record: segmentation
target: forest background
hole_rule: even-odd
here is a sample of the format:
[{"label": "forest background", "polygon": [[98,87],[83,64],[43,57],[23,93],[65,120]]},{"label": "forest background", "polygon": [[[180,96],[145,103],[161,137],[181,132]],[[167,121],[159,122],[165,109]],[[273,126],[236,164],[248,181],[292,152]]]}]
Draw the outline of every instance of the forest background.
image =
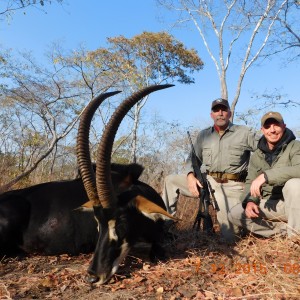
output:
[{"label": "forest background", "polygon": [[210,0],[196,1],[180,0],[132,1],[66,1],[17,1],[7,0],[0,3],[0,106],[0,170],[2,174],[0,184],[2,191],[45,181],[71,178],[77,176],[76,155],[76,139],[78,120],[83,109],[92,98],[105,91],[122,90],[120,96],[113,97],[102,106],[95,117],[90,136],[92,156],[96,156],[97,145],[104,127],[117,104],[133,92],[144,86],[163,83],[174,83],[175,87],[155,93],[138,104],[131,112],[120,128],[113,151],[113,160],[120,162],[137,161],[145,166],[144,179],[159,190],[165,174],[181,172],[189,147],[186,131],[191,131],[194,137],[197,131],[212,124],[209,116],[211,101],[219,97],[228,98],[234,115],[233,122],[246,125],[259,132],[260,118],[267,110],[280,110],[288,126],[299,136],[299,74],[298,70],[300,42],[299,33],[299,17],[300,5],[298,0],[266,1]]}]

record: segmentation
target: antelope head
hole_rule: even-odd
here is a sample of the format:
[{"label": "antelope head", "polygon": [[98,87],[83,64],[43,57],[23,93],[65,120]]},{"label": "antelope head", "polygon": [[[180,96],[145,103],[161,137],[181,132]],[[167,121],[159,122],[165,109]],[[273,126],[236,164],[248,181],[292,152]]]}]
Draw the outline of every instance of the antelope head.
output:
[{"label": "antelope head", "polygon": [[[82,150],[77,150],[79,167],[87,193],[94,211],[94,216],[98,223],[99,232],[99,236],[94,255],[88,270],[87,280],[91,283],[99,281],[99,284],[106,283],[117,270],[120,263],[124,258],[137,239],[144,238],[154,244],[156,243],[157,235],[161,234],[158,225],[161,220],[174,218],[166,212],[163,202],[159,195],[149,186],[134,179],[128,180],[129,184],[120,191],[113,183],[111,163],[111,155],[114,139],[121,121],[129,111],[133,105],[152,92],[173,86],[171,85],[153,85],[145,88],[135,93],[123,101],[115,111],[108,123],[102,135],[97,152],[96,173],[96,181],[92,174],[91,165],[88,148],[88,131],[87,126],[82,135],[80,127],[78,140],[83,137],[86,148]],[[112,94],[104,94],[96,104],[91,103],[89,107],[93,107],[88,113],[90,120],[95,110],[95,107]]]}]

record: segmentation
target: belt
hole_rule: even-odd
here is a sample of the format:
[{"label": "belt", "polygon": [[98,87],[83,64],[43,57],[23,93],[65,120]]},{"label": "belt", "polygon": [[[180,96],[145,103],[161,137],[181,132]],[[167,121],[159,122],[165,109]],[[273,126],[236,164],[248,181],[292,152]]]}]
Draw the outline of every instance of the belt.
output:
[{"label": "belt", "polygon": [[227,183],[229,179],[230,180],[237,181],[239,178],[239,174],[234,174],[219,172],[211,172],[207,171],[207,174],[214,178],[215,181],[219,183]]}]

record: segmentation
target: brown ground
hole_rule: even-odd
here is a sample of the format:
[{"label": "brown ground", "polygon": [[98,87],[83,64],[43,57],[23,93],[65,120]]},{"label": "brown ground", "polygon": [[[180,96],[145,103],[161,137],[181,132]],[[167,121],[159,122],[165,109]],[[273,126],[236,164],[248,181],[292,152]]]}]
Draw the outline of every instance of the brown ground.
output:
[{"label": "brown ground", "polygon": [[[219,242],[218,235],[209,237],[202,233],[196,232],[191,229],[191,225],[194,218],[193,212],[184,209],[179,213],[186,221],[177,227],[176,232],[179,236],[177,240],[165,246],[170,258],[166,261],[154,264],[149,262],[146,255],[149,248],[134,249],[120,267],[117,273],[108,284],[100,286],[87,284],[84,280],[86,270],[92,255],[84,255],[72,257],[67,255],[53,256],[32,256],[21,259],[4,258],[0,263],[0,299],[106,299],[166,299],[170,300],[187,299],[300,299],[300,237],[292,241],[280,239],[258,239],[254,237],[247,237],[231,247]],[[183,199],[180,204],[182,208],[186,206],[188,200]]]}]

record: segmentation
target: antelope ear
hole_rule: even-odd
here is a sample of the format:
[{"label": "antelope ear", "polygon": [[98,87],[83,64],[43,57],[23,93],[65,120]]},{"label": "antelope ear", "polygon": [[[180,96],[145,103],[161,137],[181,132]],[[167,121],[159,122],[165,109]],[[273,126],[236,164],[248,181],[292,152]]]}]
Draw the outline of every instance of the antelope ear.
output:
[{"label": "antelope ear", "polygon": [[165,210],[156,204],[144,197],[140,195],[137,195],[134,199],[135,204],[137,209],[147,217],[152,220],[157,221],[158,219],[162,219],[167,220],[172,219],[178,221],[181,219],[176,218],[170,214]]},{"label": "antelope ear", "polygon": [[91,201],[89,201],[83,204],[79,207],[74,209],[74,210],[85,211],[89,211],[89,212],[93,211],[93,202]]}]

